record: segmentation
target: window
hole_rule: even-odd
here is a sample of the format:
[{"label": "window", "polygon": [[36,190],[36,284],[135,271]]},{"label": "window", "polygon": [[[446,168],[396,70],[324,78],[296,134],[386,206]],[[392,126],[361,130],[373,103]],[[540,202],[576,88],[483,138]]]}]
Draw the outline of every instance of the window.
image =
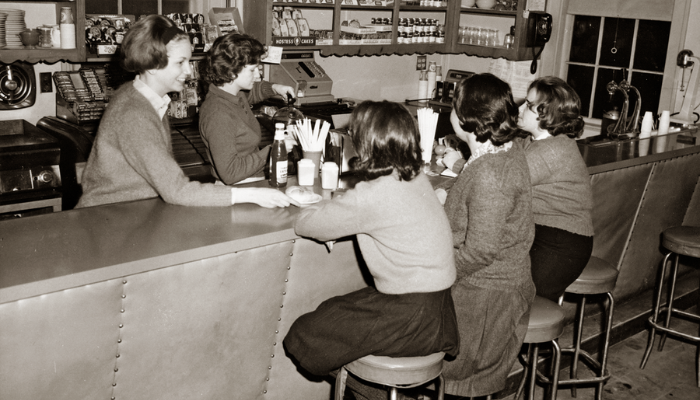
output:
[{"label": "window", "polygon": [[[603,113],[611,104],[622,105],[623,95],[617,91],[611,97],[606,87],[611,80],[619,84],[624,79],[639,90],[642,99],[641,112],[650,111],[657,113],[664,75],[664,70],[671,25],[669,21],[662,21],[577,15],[574,19],[569,58],[567,62],[567,81],[577,91],[582,101],[582,115],[594,118],[602,118]],[[630,114],[637,99],[635,91],[630,91]]]},{"label": "window", "polygon": [[[557,47],[552,56],[553,72],[569,82],[577,91],[582,101],[582,113],[591,126],[587,128],[593,130],[610,102],[607,85],[611,81],[618,83],[624,79],[641,92],[642,103],[641,112],[650,111],[655,114],[663,110],[674,111],[681,73],[675,65],[676,56],[687,40],[686,36],[692,0],[561,0],[561,2],[548,1],[548,6],[560,27],[556,36]],[[630,115],[633,111],[637,95],[630,89]],[[612,98],[612,104],[622,105],[622,95],[618,93]]]}]

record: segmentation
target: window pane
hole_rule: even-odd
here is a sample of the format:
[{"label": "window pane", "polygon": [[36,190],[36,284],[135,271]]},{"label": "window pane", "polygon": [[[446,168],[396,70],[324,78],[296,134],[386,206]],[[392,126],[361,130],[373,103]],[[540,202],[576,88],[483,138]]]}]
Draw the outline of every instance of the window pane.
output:
[{"label": "window pane", "polygon": [[623,80],[622,72],[617,69],[600,68],[598,71],[598,75],[594,95],[595,97],[592,114],[592,118],[602,118],[603,112],[609,109],[609,102],[617,106],[618,110],[622,110],[624,99],[624,95],[619,92],[614,92],[611,101],[611,97],[607,90],[607,86],[609,82],[614,81],[618,83]]},{"label": "window pane", "polygon": [[601,45],[601,50],[600,65],[612,66],[628,68],[630,63],[634,33],[635,20],[631,19],[613,18],[606,18],[603,31],[603,39]]},{"label": "window pane", "polygon": [[[635,72],[632,75],[631,85],[637,88],[640,92],[642,99],[641,116],[643,116],[645,111],[651,111],[656,116],[658,112],[660,95],[662,86],[663,75]],[[630,108],[632,108],[634,104],[630,103]]]},{"label": "window pane", "polygon": [[574,89],[581,99],[581,116],[589,116],[589,108],[591,97],[591,90],[593,86],[594,68],[585,66],[575,65],[568,65],[567,83]]},{"label": "window pane", "polygon": [[664,21],[656,21],[640,20],[635,52],[634,68],[639,69],[658,72],[663,72],[664,68],[670,34],[670,22]]},{"label": "window pane", "polygon": [[85,10],[86,14],[118,14],[118,0],[85,0]]},{"label": "window pane", "polygon": [[575,18],[569,61],[576,62],[595,64],[601,17],[596,17],[576,15]]},{"label": "window pane", "polygon": [[158,0],[122,0],[122,6],[123,14],[135,15],[138,21],[140,16],[154,14],[158,14]]}]

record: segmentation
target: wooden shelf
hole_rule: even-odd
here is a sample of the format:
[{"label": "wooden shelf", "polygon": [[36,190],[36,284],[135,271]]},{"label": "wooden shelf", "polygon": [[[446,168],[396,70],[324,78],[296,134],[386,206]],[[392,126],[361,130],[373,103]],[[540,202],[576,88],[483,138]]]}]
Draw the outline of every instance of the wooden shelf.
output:
[{"label": "wooden shelf", "polygon": [[[85,9],[84,0],[64,1],[29,0],[28,3],[48,3],[55,4],[56,14],[56,24],[60,23],[60,12],[62,7],[72,7],[76,31],[76,49],[70,49],[46,48],[26,49],[0,49],[0,61],[3,63],[11,63],[17,61],[25,61],[31,63],[43,62],[51,64],[59,61],[79,63],[85,61],[86,56],[85,49],[84,31],[85,19]],[[5,0],[0,0],[0,4],[9,1]]]}]

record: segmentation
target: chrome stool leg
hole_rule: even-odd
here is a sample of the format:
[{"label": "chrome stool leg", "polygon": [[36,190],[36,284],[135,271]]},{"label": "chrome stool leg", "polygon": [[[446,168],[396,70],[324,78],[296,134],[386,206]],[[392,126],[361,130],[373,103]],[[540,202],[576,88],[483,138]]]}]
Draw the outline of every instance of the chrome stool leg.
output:
[{"label": "chrome stool leg", "polygon": [[644,370],[654,344],[656,329],[654,325],[658,320],[660,309],[661,299],[663,292],[663,282],[665,277],[666,267],[669,257],[674,253],[670,252],[664,257],[662,262],[659,280],[657,287],[656,299],[655,300],[651,327],[649,333],[647,345],[640,368]]},{"label": "chrome stool leg", "polygon": [[[673,302],[675,294],[676,281],[677,277],[678,269],[678,265],[680,256],[677,254],[675,254],[675,258],[671,271],[672,277],[669,278],[671,283],[670,288],[670,293],[667,302],[667,306],[666,317],[664,327],[669,330],[671,318],[673,311]],[[662,351],[667,336],[665,332],[662,332],[661,334],[658,351]]]}]

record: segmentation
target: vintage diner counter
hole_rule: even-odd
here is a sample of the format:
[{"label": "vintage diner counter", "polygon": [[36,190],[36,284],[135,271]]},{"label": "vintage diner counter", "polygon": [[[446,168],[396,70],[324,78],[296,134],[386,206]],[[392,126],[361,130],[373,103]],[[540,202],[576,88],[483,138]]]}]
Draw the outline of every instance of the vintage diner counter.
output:
[{"label": "vintage diner counter", "polygon": [[[296,317],[315,308],[322,300],[363,287],[367,282],[352,240],[339,241],[330,254],[323,244],[295,236],[292,223],[299,209],[264,209],[251,205],[216,208],[195,208],[169,205],[157,198],[0,222],[0,398],[23,399],[50,398],[156,399],[161,398],[330,399],[330,384],[302,375],[285,355],[281,340]],[[653,285],[661,256],[658,236],[665,227],[682,224],[700,225],[700,145],[687,145],[688,137],[698,139],[698,129],[669,136],[663,150],[638,158],[638,141],[598,146],[580,145],[589,165],[594,193],[595,255],[616,264],[621,271],[615,294],[619,301]],[[459,382],[447,382],[448,393],[459,394]]]}]

